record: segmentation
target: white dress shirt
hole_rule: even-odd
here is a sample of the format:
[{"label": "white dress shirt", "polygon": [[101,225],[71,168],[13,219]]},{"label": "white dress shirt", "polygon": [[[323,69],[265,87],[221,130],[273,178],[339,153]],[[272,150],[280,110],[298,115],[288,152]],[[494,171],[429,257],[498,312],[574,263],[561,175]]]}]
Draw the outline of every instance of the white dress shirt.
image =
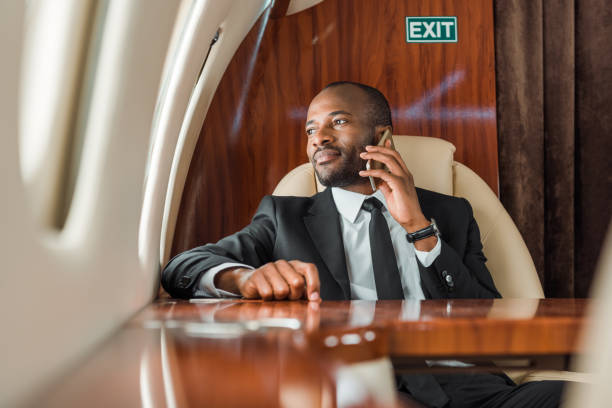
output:
[{"label": "white dress shirt", "polygon": [[[382,212],[388,225],[402,284],[405,299],[424,299],[424,295],[421,287],[419,270],[416,258],[426,267],[430,266],[439,255],[441,250],[440,239],[430,252],[416,250],[413,244],[408,242],[406,238],[406,232],[403,228],[389,213],[384,196],[380,190],[369,196],[334,187],[332,191],[333,198],[340,215],[340,222],[352,299],[371,300],[377,300],[376,288],[371,256],[369,236],[369,225],[371,214],[361,208],[364,200],[370,197],[375,197],[384,205]],[[252,266],[236,263],[224,263],[209,270],[202,276],[196,296],[226,297],[237,297],[238,295],[218,289],[214,286],[214,278],[217,273],[225,269],[235,267],[243,267],[253,269]]]}]

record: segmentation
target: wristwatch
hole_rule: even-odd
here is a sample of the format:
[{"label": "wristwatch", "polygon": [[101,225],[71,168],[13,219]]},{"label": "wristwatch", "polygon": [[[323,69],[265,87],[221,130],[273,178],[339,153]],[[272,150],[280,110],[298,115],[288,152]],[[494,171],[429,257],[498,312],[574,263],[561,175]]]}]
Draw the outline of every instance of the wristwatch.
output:
[{"label": "wristwatch", "polygon": [[409,243],[413,243],[416,241],[424,239],[434,235],[440,238],[440,233],[434,218],[431,218],[431,224],[428,226],[412,233],[409,233],[405,236]]}]

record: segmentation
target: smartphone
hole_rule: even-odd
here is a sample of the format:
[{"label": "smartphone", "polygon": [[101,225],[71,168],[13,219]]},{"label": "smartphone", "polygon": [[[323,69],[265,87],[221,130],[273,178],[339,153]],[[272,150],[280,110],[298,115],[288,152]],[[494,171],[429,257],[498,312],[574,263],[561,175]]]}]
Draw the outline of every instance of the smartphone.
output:
[{"label": "smartphone", "polygon": [[[385,146],[387,140],[390,140],[390,148],[395,150],[391,132],[388,128],[383,134],[377,145],[380,146]],[[374,160],[368,160],[366,163],[366,170],[377,169],[383,169],[388,170],[386,166],[382,163]],[[374,181],[373,177],[370,176],[369,178],[373,192],[377,191],[376,190],[376,185]]]}]

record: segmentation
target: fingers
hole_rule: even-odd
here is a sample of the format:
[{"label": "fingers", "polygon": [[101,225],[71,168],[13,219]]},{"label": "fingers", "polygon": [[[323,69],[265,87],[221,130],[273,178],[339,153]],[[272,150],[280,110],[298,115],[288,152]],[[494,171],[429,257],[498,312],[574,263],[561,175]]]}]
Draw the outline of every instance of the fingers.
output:
[{"label": "fingers", "polygon": [[287,299],[294,300],[306,297],[311,300],[320,300],[319,292],[320,286],[317,267],[313,264],[297,261],[290,261],[280,260],[278,261],[269,263],[255,270],[245,281],[240,284],[240,291],[245,298],[252,299],[260,298],[266,300],[280,300]]},{"label": "fingers", "polygon": [[391,195],[391,189],[385,182],[378,184],[378,187],[381,191],[386,198],[390,193]]},{"label": "fingers", "polygon": [[246,281],[239,286],[240,291],[243,296],[248,299],[254,299],[261,298],[265,300],[269,300],[273,298],[273,291],[270,285],[262,272],[257,270],[250,275]]},{"label": "fingers", "polygon": [[371,152],[380,152],[391,155],[400,163],[401,163],[405,164],[400,154],[396,149],[392,147],[390,141],[387,141],[386,145],[385,146],[369,145],[365,146],[366,151]]},{"label": "fingers", "polygon": [[374,160],[382,163],[386,165],[390,172],[397,175],[402,175],[407,172],[400,164],[395,157],[389,154],[381,152],[361,152],[360,157],[365,160]]},{"label": "fingers", "polygon": [[363,170],[359,172],[359,175],[363,177],[370,177],[368,176],[379,178],[386,182],[393,189],[399,179],[399,177],[390,173],[385,170],[379,169],[374,169],[372,170]]},{"label": "fingers", "polygon": [[303,275],[306,281],[306,288],[308,300],[315,301],[320,301],[320,284],[318,271],[315,265],[311,263],[307,263],[296,260],[290,261],[289,262],[294,268],[295,271]]},{"label": "fingers", "polygon": [[302,298],[305,291],[305,281],[303,275],[295,271],[293,266],[288,262],[284,260],[276,261],[276,265],[288,287],[289,293],[289,299],[294,300]]},{"label": "fingers", "polygon": [[[409,173],[410,172],[401,156],[398,151],[393,149],[389,147],[375,146],[371,146],[369,145],[365,147],[367,151],[366,154],[373,153],[379,153],[385,155],[389,157],[389,159],[394,160],[400,167],[404,172]],[[390,143],[388,141],[387,146],[390,146]],[[391,169],[385,161],[384,163]],[[363,157],[368,159],[371,157]],[[379,159],[374,158],[375,161]]]},{"label": "fingers", "polygon": [[287,283],[281,275],[275,264],[271,264],[263,270],[264,275],[269,283],[273,290],[274,298],[277,300],[281,300],[287,298],[290,292],[289,288]]}]

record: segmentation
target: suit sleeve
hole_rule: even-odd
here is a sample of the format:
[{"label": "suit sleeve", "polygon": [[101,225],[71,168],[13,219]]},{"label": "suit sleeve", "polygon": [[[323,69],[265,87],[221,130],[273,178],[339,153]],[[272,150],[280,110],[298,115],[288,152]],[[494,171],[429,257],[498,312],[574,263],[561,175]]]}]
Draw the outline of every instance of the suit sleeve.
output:
[{"label": "suit sleeve", "polygon": [[261,266],[271,261],[277,229],[274,199],[270,196],[266,196],[262,200],[257,211],[250,224],[240,231],[222,239],[215,244],[209,244],[192,249],[177,255],[170,260],[163,270],[161,280],[163,287],[172,297],[183,298],[192,298],[198,289],[198,283],[204,273],[215,266],[225,263],[237,263],[246,264],[256,268]]},{"label": "suit sleeve", "polygon": [[424,289],[428,290],[430,298],[501,298],[500,294],[496,288],[490,273],[485,265],[486,259],[482,251],[482,246],[479,229],[468,200],[462,199],[468,215],[467,238],[464,254],[460,254],[441,238],[441,251],[439,255],[430,267],[426,268],[419,262]]}]

